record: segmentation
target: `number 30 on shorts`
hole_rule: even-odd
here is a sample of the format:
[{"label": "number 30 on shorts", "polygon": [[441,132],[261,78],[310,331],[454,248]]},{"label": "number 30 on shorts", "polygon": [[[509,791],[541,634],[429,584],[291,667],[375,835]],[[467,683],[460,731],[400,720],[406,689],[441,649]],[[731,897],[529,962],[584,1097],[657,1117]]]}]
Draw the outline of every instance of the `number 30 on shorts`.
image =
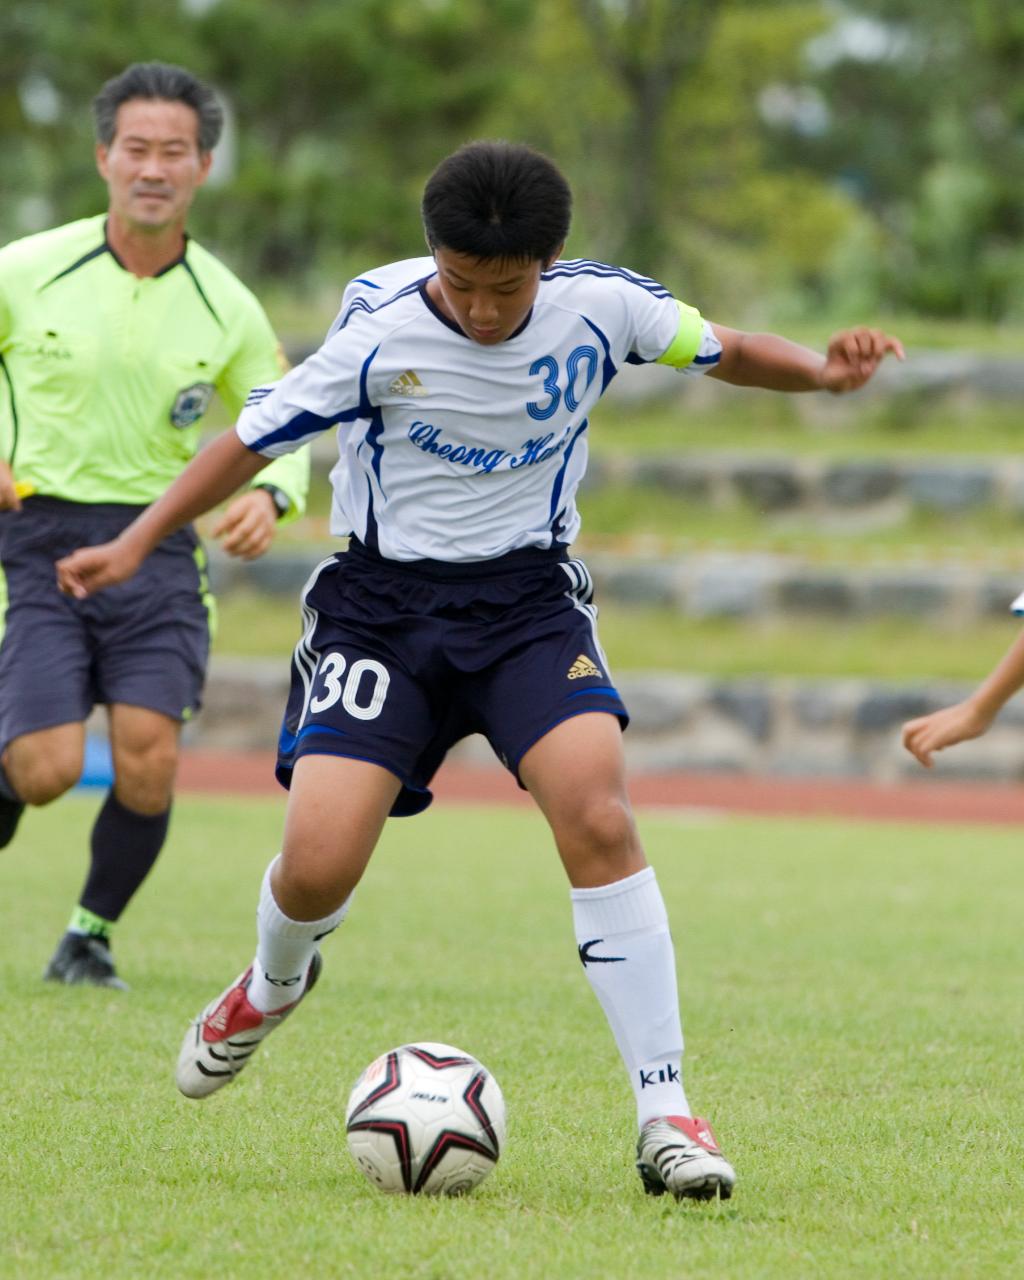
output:
[{"label": "number 30 on shorts", "polygon": [[380,715],[390,682],[389,672],[381,663],[371,659],[359,659],[349,667],[346,658],[339,653],[333,652],[326,655],[321,662],[315,679],[322,683],[323,691],[312,698],[309,705],[313,713],[322,712],[341,700],[342,705],[349,714],[360,720],[371,720]]}]

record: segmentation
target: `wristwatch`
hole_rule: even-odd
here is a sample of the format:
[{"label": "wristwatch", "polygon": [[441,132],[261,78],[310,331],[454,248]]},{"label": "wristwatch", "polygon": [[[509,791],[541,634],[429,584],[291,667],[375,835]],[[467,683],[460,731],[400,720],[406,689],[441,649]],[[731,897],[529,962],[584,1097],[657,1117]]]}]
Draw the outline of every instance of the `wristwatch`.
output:
[{"label": "wristwatch", "polygon": [[254,486],[254,488],[266,491],[272,499],[277,514],[275,518],[279,520],[285,516],[291,508],[291,501],[286,493],[275,485],[269,483]]}]

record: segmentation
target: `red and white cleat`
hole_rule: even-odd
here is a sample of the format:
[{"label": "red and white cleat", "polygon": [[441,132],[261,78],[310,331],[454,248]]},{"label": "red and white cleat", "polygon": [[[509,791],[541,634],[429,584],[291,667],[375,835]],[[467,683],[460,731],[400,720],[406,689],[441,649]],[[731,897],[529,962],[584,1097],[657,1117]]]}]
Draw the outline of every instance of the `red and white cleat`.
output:
[{"label": "red and white cleat", "polygon": [[654,1119],[645,1124],[638,1139],[636,1165],[646,1192],[651,1195],[660,1195],[670,1191],[677,1199],[688,1198],[706,1200],[718,1197],[724,1200],[730,1198],[736,1179],[735,1172],[720,1150],[710,1125],[706,1120],[695,1117],[669,1116]]},{"label": "red and white cleat", "polygon": [[190,1026],[180,1052],[176,1070],[176,1086],[187,1098],[204,1098],[230,1082],[239,1074],[264,1038],[285,1020],[314,986],[319,976],[322,964],[320,953],[315,952],[311,961],[303,990],[297,1000],[272,1014],[262,1013],[250,1003],[247,993],[252,971],[251,967],[199,1014]]}]

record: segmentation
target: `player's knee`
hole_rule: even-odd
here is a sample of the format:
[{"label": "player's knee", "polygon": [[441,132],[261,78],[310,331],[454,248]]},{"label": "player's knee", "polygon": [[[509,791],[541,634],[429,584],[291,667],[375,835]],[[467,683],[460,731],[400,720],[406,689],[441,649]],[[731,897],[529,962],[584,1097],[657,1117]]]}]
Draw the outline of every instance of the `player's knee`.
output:
[{"label": "player's knee", "polygon": [[171,801],[177,762],[177,751],[162,744],[155,744],[149,748],[138,751],[116,753],[115,758],[115,774],[117,794],[120,801],[129,808],[141,813],[159,813],[165,811]]},{"label": "player's knee", "polygon": [[283,913],[295,919],[315,919],[329,915],[348,897],[354,887],[342,871],[319,860],[284,856],[279,862],[273,884],[274,897]]},{"label": "player's knee", "polygon": [[72,754],[50,753],[19,759],[17,765],[7,767],[12,783],[22,800],[31,805],[42,806],[54,801],[76,785],[82,775],[82,757]]},{"label": "player's knee", "polygon": [[574,845],[588,860],[608,863],[610,869],[631,858],[638,845],[638,839],[632,814],[627,801],[616,795],[602,795],[589,800],[580,806],[572,824],[572,830],[563,837]]}]

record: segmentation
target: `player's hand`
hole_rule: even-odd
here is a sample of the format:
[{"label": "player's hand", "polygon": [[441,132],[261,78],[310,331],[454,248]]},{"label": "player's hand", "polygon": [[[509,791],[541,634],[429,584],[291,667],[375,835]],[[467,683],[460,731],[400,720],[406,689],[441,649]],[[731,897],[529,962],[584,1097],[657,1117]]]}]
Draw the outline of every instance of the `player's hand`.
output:
[{"label": "player's hand", "polygon": [[836,394],[852,391],[861,387],[871,378],[886,355],[891,354],[900,360],[905,359],[905,351],[899,340],[876,329],[860,327],[838,332],[830,340],[820,378],[822,388]]},{"label": "player's hand", "polygon": [[135,573],[142,560],[121,537],[107,543],[78,549],[56,563],[58,588],[65,594],[77,599],[84,599],[102,589],[125,581]]},{"label": "player's hand", "polygon": [[902,745],[924,766],[930,768],[933,763],[933,753],[960,742],[976,738],[984,734],[991,724],[994,717],[986,714],[970,701],[966,701],[905,723],[902,732]]},{"label": "player's hand", "polygon": [[255,559],[266,552],[272,543],[276,527],[277,511],[271,496],[266,490],[257,488],[249,491],[237,498],[230,504],[213,529],[213,536],[221,539],[221,545],[228,554],[247,560]]},{"label": "player's hand", "polygon": [[10,466],[5,462],[0,461],[0,511],[10,510],[21,511],[21,498],[13,475]]}]

